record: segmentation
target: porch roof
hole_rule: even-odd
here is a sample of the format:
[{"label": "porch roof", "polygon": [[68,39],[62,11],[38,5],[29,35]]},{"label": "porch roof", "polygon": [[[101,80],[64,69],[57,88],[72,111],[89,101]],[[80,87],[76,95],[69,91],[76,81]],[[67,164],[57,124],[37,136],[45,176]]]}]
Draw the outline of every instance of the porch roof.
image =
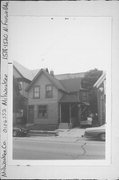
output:
[{"label": "porch roof", "polygon": [[62,103],[79,103],[79,101],[80,103],[79,98],[77,94],[65,94],[60,100],[59,102]]}]

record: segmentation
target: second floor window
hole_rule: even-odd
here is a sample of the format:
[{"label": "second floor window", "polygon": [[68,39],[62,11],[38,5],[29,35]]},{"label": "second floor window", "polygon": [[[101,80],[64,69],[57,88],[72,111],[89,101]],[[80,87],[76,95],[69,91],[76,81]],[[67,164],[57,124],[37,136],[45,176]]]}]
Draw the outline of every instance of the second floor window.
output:
[{"label": "second floor window", "polygon": [[40,98],[40,88],[41,87],[38,86],[34,87],[33,92],[33,97],[36,98]]},{"label": "second floor window", "polygon": [[46,85],[46,98],[52,98],[53,96],[53,86],[51,85]]}]

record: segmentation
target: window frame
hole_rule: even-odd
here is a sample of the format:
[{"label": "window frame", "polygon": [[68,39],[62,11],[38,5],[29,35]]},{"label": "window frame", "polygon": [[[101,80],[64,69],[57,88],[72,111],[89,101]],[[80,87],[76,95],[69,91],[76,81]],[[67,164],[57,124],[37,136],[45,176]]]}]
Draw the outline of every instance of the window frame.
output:
[{"label": "window frame", "polygon": [[[45,87],[45,97],[48,98],[53,98],[53,85],[51,84],[47,84]],[[48,86],[51,87],[51,90],[49,91],[47,90]],[[50,96],[48,95],[50,91],[51,94]]]},{"label": "window frame", "polygon": [[[37,85],[33,87],[33,98],[36,99],[40,99],[40,86]],[[39,90],[39,94],[37,98],[35,95],[35,88],[38,88]]]},{"label": "window frame", "polygon": [[[48,105],[39,105],[37,106],[37,117],[38,119],[47,119],[48,118]],[[39,110],[41,110],[41,111],[46,111],[46,115],[44,116],[43,115],[39,116]],[[42,108],[40,109],[40,107]],[[43,112],[40,112],[43,113]],[[45,107],[45,108],[44,107]],[[43,109],[44,108],[44,109]]]}]

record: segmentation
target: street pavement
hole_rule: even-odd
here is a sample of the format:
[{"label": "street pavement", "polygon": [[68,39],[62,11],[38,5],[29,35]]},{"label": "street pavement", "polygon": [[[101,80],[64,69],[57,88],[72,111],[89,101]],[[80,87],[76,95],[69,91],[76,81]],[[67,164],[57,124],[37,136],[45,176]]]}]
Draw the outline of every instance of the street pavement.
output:
[{"label": "street pavement", "polygon": [[13,138],[13,159],[28,160],[63,160],[70,159],[68,160],[90,159],[104,159],[105,157],[105,142],[97,141],[91,141],[81,137],[81,133],[79,137],[75,136],[74,137],[69,135],[70,136],[62,136],[42,137],[38,136],[34,137],[19,137]]}]

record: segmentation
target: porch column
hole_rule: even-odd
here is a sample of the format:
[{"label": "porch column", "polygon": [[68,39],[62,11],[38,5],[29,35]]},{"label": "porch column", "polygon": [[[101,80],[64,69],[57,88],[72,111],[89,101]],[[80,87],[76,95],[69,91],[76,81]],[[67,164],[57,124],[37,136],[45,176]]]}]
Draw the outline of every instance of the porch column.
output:
[{"label": "porch column", "polygon": [[59,104],[60,114],[60,124],[61,122],[61,117],[62,119],[61,114],[61,103]]},{"label": "porch column", "polygon": [[72,126],[71,115],[71,104],[69,104],[69,116],[70,128]]}]

